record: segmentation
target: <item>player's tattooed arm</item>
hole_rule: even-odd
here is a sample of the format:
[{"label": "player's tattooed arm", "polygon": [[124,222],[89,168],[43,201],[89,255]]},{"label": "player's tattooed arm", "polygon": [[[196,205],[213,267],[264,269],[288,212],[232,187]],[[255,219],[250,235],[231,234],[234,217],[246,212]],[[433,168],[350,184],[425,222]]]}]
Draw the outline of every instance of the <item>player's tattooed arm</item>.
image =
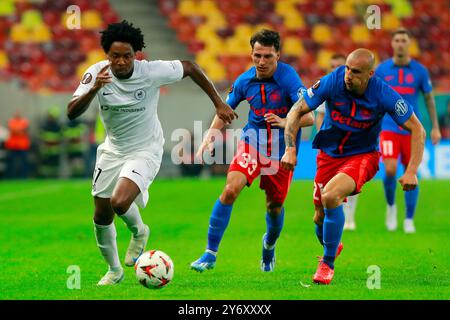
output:
[{"label": "player's tattooed arm", "polygon": [[281,160],[281,167],[287,170],[293,171],[297,163],[296,137],[299,129],[300,129],[302,116],[306,114],[311,111],[307,105],[303,98],[300,98],[293,106],[289,112],[287,118],[285,132],[285,141],[286,147],[285,152]]},{"label": "player's tattooed arm", "polygon": [[[302,117],[310,111],[303,98],[300,98],[292,107],[287,116],[285,131],[285,139],[286,147],[295,147],[296,143],[296,137],[299,130],[302,125],[306,124],[307,120]],[[312,117],[311,125],[311,126],[314,120]]]},{"label": "player's tattooed arm", "polygon": [[431,135],[430,133],[431,140],[434,145],[438,143],[441,139],[441,135],[439,125],[436,109],[435,101],[434,97],[433,92],[428,92],[430,93],[424,94],[425,102],[427,109],[432,124]]},{"label": "player's tattooed arm", "polygon": [[422,125],[416,116],[414,114],[402,125],[405,129],[411,132],[411,155],[410,160],[403,176],[399,180],[402,186],[405,191],[413,190],[418,184],[417,175],[418,169],[422,160],[426,135],[426,133]]}]

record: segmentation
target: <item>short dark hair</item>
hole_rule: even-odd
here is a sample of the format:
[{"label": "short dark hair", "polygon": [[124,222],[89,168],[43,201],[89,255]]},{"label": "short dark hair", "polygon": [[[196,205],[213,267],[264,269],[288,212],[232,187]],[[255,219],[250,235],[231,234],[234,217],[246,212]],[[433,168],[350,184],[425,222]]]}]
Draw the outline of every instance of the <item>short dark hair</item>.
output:
[{"label": "short dark hair", "polygon": [[259,42],[261,45],[271,47],[269,46],[273,46],[276,50],[277,51],[279,51],[281,46],[281,42],[279,33],[271,30],[266,29],[262,29],[251,37],[250,42],[252,49],[253,49],[256,42]]},{"label": "short dark hair", "polygon": [[331,58],[332,60],[337,59],[341,59],[346,60],[346,56],[344,54],[340,53],[336,53],[332,55]]},{"label": "short dark hair", "polygon": [[144,38],[140,28],[133,27],[133,24],[123,20],[122,22],[109,24],[106,30],[101,31],[101,45],[105,53],[108,53],[113,42],[117,41],[122,42],[129,43],[132,47],[135,52],[140,51],[145,47]]},{"label": "short dark hair", "polygon": [[392,37],[393,39],[395,35],[400,34],[405,34],[409,37],[411,37],[411,34],[409,30],[403,27],[402,27],[395,29],[392,33]]}]

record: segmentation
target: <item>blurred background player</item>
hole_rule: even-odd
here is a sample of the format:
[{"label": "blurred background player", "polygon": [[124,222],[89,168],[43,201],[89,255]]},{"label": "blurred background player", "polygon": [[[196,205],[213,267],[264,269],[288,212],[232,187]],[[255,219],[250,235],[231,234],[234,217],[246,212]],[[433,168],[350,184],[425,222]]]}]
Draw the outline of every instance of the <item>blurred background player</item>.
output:
[{"label": "blurred background player", "polygon": [[[252,50],[251,55],[254,66],[239,76],[232,86],[226,102],[234,109],[245,99],[250,105],[248,120],[238,145],[238,149],[229,167],[225,188],[213,208],[209,222],[206,251],[200,258],[191,264],[191,268],[200,272],[214,268],[219,245],[229,222],[234,203],[245,186],[250,187],[253,181],[260,175],[260,188],[266,191],[266,232],[263,236],[263,244],[261,264],[261,271],[266,272],[273,271],[275,263],[275,244],[282,230],[284,222],[284,209],[283,205],[292,179],[292,173],[279,167],[279,160],[285,147],[283,132],[284,123],[278,118],[285,118],[290,108],[298,98],[304,88],[300,78],[292,67],[279,61],[280,55],[280,35],[276,32],[264,29],[252,36],[250,42]],[[198,157],[202,158],[204,150],[212,151],[213,143],[212,137],[213,129],[221,130],[225,124],[216,116],[208,133],[198,151]],[[313,124],[313,115],[309,114],[300,120],[302,126],[309,126]],[[297,141],[300,141],[301,132],[299,129]],[[273,113],[279,117],[274,118]]]},{"label": "blurred background player", "polygon": [[[347,201],[343,203],[344,208],[345,218],[344,230],[355,230],[356,228],[355,219],[354,219],[357,201],[359,194],[355,194],[347,197]],[[330,60],[330,72],[334,71],[336,68],[345,64],[346,58],[344,54],[337,53],[332,56]],[[316,110],[316,130],[319,131],[322,125],[325,114],[326,108],[325,109],[326,101],[320,105]]]},{"label": "blurred background player", "polygon": [[[375,74],[383,80],[396,91],[412,106],[417,117],[421,119],[418,101],[420,91],[424,94],[426,106],[432,123],[431,140],[434,145],[440,141],[441,137],[431,81],[427,69],[417,61],[411,58],[409,54],[409,47],[411,42],[409,30],[400,27],[392,33],[393,58],[382,62],[377,68]],[[380,138],[380,145],[385,172],[383,183],[387,203],[386,226],[389,231],[397,230],[397,209],[395,201],[397,166],[399,156],[404,168],[408,165],[410,156],[410,145],[411,136],[409,132],[396,124],[392,118],[386,115],[383,120],[382,131]],[[405,233],[412,233],[416,231],[413,220],[419,195],[419,186],[413,190],[405,192],[406,214],[403,226]]]},{"label": "blurred background player", "polygon": [[31,148],[31,139],[29,135],[29,120],[22,115],[21,111],[16,111],[13,117],[8,122],[9,136],[5,142],[5,148],[7,151],[7,167],[6,176],[15,179],[19,178],[23,179],[28,177],[29,163],[29,152]]},{"label": "blurred background player", "polygon": [[106,131],[106,140],[97,148],[97,159],[93,179],[92,193],[95,205],[94,228],[98,247],[109,267],[108,271],[97,285],[112,285],[122,281],[124,274],[118,255],[114,219],[115,212],[125,222],[132,235],[125,259],[125,265],[132,266],[145,248],[150,232],[149,227],[143,223],[138,206],[144,208],[148,201],[148,188],[155,178],[161,164],[164,140],[161,126],[157,114],[160,86],[176,82],[187,76],[191,77],[198,86],[208,95],[215,106],[218,116],[227,124],[235,118],[233,110],[223,102],[215,88],[198,66],[188,61],[136,61],[136,53],[145,47],[143,35],[140,29],[125,21],[109,24],[106,30],[102,31],[101,44],[109,59],[97,63],[88,68],[68,105],[67,115],[71,121],[86,111],[94,97],[97,96],[100,104],[100,115]]},{"label": "blurred background player", "polygon": [[314,181],[315,189],[314,194],[316,233],[319,241],[324,248],[324,255],[313,278],[314,282],[322,284],[330,284],[334,274],[334,261],[342,249],[341,240],[345,218],[342,203],[347,196],[360,192],[363,185],[374,177],[379,167],[378,137],[381,131],[381,120],[383,115],[387,113],[392,116],[394,120],[412,133],[410,162],[404,174],[399,180],[404,190],[414,189],[417,185],[417,171],[422,159],[425,139],[425,131],[409,105],[393,90],[377,77],[373,77],[375,59],[373,53],[366,49],[357,49],[348,56],[345,67],[341,66],[314,84],[293,107],[288,115],[285,132],[286,150],[281,161],[283,168],[293,171],[297,162],[297,136],[301,117],[327,100],[327,112],[321,129],[313,141],[313,148],[321,149],[317,159],[317,173]]},{"label": "blurred background player", "polygon": [[[329,71],[330,72],[334,71],[337,67],[344,65],[346,59],[345,55],[338,53],[334,54],[333,54],[330,60],[330,64]],[[325,114],[326,108],[325,109],[326,102],[323,102],[316,110],[316,127],[317,131],[319,131],[322,125]]]},{"label": "blurred background player", "polygon": [[63,129],[59,121],[61,112],[58,106],[52,106],[47,111],[45,118],[40,125],[39,134],[38,151],[39,149],[39,164],[38,175],[41,177],[52,178],[56,178],[60,176],[60,169],[61,157],[63,150],[63,135],[62,131]]}]

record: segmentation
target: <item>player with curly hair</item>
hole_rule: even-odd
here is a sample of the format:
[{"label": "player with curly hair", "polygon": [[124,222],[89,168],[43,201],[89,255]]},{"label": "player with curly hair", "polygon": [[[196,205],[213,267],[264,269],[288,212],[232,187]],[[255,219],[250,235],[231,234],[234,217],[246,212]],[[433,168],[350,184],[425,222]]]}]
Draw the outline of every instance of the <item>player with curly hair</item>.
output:
[{"label": "player with curly hair", "polygon": [[229,123],[238,115],[223,101],[212,83],[197,65],[189,61],[138,61],[135,57],[136,53],[145,47],[142,31],[126,21],[110,24],[101,34],[101,45],[108,59],[97,63],[88,68],[68,105],[67,115],[72,121],[86,111],[94,97],[98,96],[101,119],[106,130],[105,142],[98,147],[92,189],[95,204],[94,227],[97,244],[110,269],[97,285],[113,285],[123,280],[124,272],[119,259],[116,242],[116,230],[113,221],[116,213],[125,223],[132,235],[125,259],[125,266],[133,266],[136,260],[145,248],[150,232],[149,227],[143,223],[138,206],[144,208],[148,201],[148,189],[158,173],[162,160],[164,139],[160,122],[157,115],[157,106],[159,98],[159,87],[176,82],[188,76],[207,94],[215,106],[217,115],[222,121]]}]

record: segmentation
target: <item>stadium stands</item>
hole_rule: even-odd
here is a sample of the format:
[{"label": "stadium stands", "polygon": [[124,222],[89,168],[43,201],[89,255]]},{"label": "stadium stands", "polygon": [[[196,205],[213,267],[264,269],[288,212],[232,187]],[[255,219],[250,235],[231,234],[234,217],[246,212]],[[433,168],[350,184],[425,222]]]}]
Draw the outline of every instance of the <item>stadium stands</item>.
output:
[{"label": "stadium stands", "polygon": [[[390,31],[401,25],[411,29],[414,39],[411,49],[412,55],[428,67],[436,89],[442,92],[450,92],[449,67],[450,63],[449,36],[450,11],[446,0],[427,1],[419,0],[323,0],[319,1],[307,0],[230,0],[226,1],[212,0],[158,0],[161,13],[167,17],[168,24],[177,34],[177,39],[186,45],[199,64],[217,84],[225,87],[250,65],[249,54],[249,38],[257,30],[266,27],[278,30],[283,38],[283,60],[293,65],[301,75],[306,85],[309,85],[326,72],[328,56],[335,52],[347,53],[359,46],[364,46],[374,50],[379,61],[391,56]],[[119,21],[119,17],[107,0],[1,0],[0,5],[0,80],[17,79],[25,88],[35,92],[72,92],[86,67],[104,57],[99,44],[99,31],[109,23]],[[373,4],[380,6],[382,29],[369,30],[365,25],[366,7]],[[81,11],[81,29],[70,30],[66,24],[71,15],[65,11],[71,5],[77,5]]]},{"label": "stadium stands", "polygon": [[[449,37],[447,25],[450,19],[450,12],[445,0],[432,1],[410,0],[373,0],[369,1],[341,0],[336,1],[330,0],[315,1],[311,0],[261,0],[257,1],[243,0],[220,1],[216,0],[159,0],[160,12],[168,17],[169,26],[177,32],[178,39],[186,44],[191,53],[195,55],[197,63],[207,71],[215,81],[228,85],[234,78],[248,67],[249,38],[253,32],[265,26],[279,31],[283,38],[282,59],[292,64],[301,75],[306,85],[310,85],[316,78],[324,74],[328,66],[328,57],[335,52],[347,53],[360,46],[367,47],[375,51],[379,60],[391,57],[390,32],[397,27],[404,26],[411,29],[414,39],[411,49],[412,55],[428,67],[437,91],[449,92]],[[367,7],[374,4],[380,7],[381,13],[381,29],[370,30],[366,27]]]},{"label": "stadium stands", "polygon": [[[87,66],[105,58],[99,44],[99,31],[109,23],[119,21],[119,18],[112,8],[107,0],[98,0],[94,2],[86,0],[45,0],[41,1],[21,0],[2,0],[0,7],[0,79],[7,80],[13,78],[18,79],[23,87],[34,92],[71,92],[78,85],[81,73],[85,70]],[[70,29],[68,23],[71,13],[67,13],[67,8],[71,5],[77,5],[80,9],[80,23],[81,29]]]}]

